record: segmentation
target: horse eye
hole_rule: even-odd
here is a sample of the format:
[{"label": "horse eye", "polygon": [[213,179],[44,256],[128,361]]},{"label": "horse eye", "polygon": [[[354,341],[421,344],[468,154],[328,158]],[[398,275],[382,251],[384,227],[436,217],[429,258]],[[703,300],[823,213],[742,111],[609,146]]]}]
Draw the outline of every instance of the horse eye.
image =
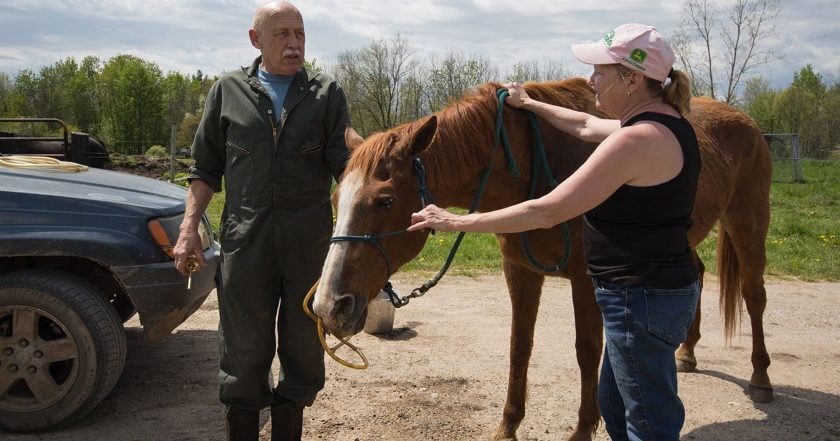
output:
[{"label": "horse eye", "polygon": [[392,205],[394,203],[395,199],[394,197],[383,197],[379,199],[378,203],[380,207],[388,207]]}]

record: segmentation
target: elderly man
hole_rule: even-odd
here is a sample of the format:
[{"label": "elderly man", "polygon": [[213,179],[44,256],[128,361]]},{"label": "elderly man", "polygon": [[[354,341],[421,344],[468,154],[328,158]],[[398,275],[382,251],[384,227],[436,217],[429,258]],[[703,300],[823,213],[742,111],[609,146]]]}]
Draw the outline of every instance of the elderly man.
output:
[{"label": "elderly man", "polygon": [[[317,336],[315,323],[306,316],[301,306],[305,294],[319,276],[331,236],[332,218],[329,190],[332,177],[338,180],[349,154],[343,136],[349,120],[345,95],[335,81],[319,73],[309,73],[304,67],[305,34],[301,12],[289,2],[276,1],[258,6],[249,35],[251,43],[261,54],[250,66],[223,75],[208,93],[204,114],[192,147],[195,164],[190,170],[187,211],[174,252],[178,269],[186,275],[188,259],[201,260],[201,246],[196,227],[213,194],[225,186],[226,194],[219,234],[222,247],[221,264],[217,275],[219,307],[220,399],[226,406],[226,426],[229,440],[258,440],[260,410],[271,405],[272,440],[300,440],[304,407],[311,405],[325,381],[323,352]],[[268,381],[275,350],[282,368],[275,388]]]}]

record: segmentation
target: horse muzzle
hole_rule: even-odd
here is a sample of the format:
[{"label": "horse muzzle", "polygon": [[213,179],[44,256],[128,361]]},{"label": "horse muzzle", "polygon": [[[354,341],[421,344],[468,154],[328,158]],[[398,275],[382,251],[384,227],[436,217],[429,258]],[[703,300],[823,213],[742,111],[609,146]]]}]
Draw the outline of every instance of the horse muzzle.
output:
[{"label": "horse muzzle", "polygon": [[364,296],[358,297],[349,292],[332,296],[325,302],[317,302],[314,306],[313,311],[322,321],[322,325],[327,332],[337,337],[346,337],[354,335],[360,332],[364,326],[367,314],[368,301]]}]

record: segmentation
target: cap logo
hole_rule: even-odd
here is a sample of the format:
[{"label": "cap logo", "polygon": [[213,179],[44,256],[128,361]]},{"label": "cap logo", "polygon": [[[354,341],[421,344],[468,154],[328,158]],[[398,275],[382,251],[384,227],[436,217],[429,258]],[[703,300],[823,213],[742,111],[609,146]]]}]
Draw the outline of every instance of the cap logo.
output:
[{"label": "cap logo", "polygon": [[637,48],[632,50],[629,56],[632,61],[636,64],[643,64],[645,60],[647,57],[647,53],[644,51],[640,49]]},{"label": "cap logo", "polygon": [[612,46],[615,35],[615,31],[610,31],[603,37],[603,41],[606,47],[608,47],[608,48]]}]

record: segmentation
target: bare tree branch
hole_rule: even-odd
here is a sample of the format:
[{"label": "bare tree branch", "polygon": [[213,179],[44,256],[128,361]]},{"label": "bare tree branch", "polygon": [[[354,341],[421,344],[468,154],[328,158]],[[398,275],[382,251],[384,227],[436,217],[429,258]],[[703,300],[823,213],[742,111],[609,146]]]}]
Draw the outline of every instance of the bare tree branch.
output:
[{"label": "bare tree branch", "polygon": [[736,101],[736,90],[741,83],[744,75],[757,66],[769,63],[775,58],[772,50],[761,50],[761,43],[774,34],[768,27],[768,23],[774,21],[779,15],[778,0],[736,0],[729,12],[729,20],[732,27],[722,27],[722,35],[726,49],[725,56],[729,71],[727,77],[725,102],[732,104]]},{"label": "bare tree branch", "polygon": [[[763,47],[769,38],[774,35],[774,25],[780,14],[779,0],[728,0],[725,4],[714,0],[686,0],[683,11],[683,21],[684,29],[676,33],[678,58],[692,75],[694,94],[705,93],[714,98],[720,98],[732,105],[737,99],[737,93],[747,74],[756,67],[770,62],[778,58],[774,51]],[[695,57],[691,50],[699,46],[703,55]],[[727,15],[725,20],[718,19],[721,10]],[[718,91],[725,91],[722,96],[718,97]],[[699,42],[694,46],[692,38]]]},{"label": "bare tree branch", "polygon": [[715,22],[717,21],[718,5],[714,1],[706,0],[688,0],[684,6],[684,20],[687,25],[701,41],[703,61],[699,63],[693,63],[694,69],[693,81],[697,83],[697,89],[704,91],[712,98],[716,98],[714,72],[715,70],[713,44]]}]

